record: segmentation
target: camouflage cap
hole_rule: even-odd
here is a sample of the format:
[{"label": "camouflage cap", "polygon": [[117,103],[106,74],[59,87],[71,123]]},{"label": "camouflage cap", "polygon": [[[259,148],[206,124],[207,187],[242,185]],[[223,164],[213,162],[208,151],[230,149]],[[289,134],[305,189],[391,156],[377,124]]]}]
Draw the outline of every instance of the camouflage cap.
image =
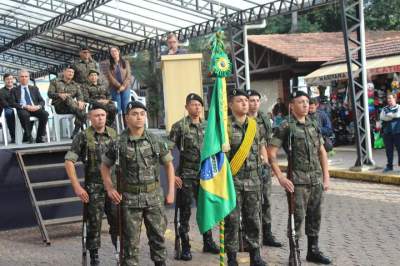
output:
[{"label": "camouflage cap", "polygon": [[243,90],[238,89],[234,89],[230,91],[229,94],[229,98],[232,98],[236,96],[244,96],[248,98],[249,97],[247,93]]},{"label": "camouflage cap", "polygon": [[93,73],[97,73],[95,74],[99,75],[99,72],[98,71],[94,69],[90,69],[88,73],[88,76]]},{"label": "camouflage cap", "polygon": [[197,94],[195,93],[191,93],[187,95],[186,99],[186,103],[187,105],[190,101],[195,100],[201,103],[202,107],[204,105],[203,102],[202,98]]},{"label": "camouflage cap", "polygon": [[80,47],[80,51],[89,51],[90,53],[90,49],[89,46],[85,45],[81,45]]},{"label": "camouflage cap", "polygon": [[289,100],[291,101],[296,98],[303,96],[308,97],[306,98],[310,99],[310,96],[306,93],[303,91],[299,91],[301,90],[293,92],[292,92],[290,96],[289,95]]},{"label": "camouflage cap", "polygon": [[252,96],[259,96],[257,97],[261,98],[261,94],[255,90],[247,90],[246,92],[249,97]]},{"label": "camouflage cap", "polygon": [[309,104],[318,104],[319,102],[318,98],[316,97],[312,97],[314,98],[310,98]]},{"label": "camouflage cap", "polygon": [[131,109],[140,108],[145,110],[146,112],[147,110],[146,106],[142,103],[138,101],[132,101],[128,103],[126,107],[126,113],[128,113]]}]

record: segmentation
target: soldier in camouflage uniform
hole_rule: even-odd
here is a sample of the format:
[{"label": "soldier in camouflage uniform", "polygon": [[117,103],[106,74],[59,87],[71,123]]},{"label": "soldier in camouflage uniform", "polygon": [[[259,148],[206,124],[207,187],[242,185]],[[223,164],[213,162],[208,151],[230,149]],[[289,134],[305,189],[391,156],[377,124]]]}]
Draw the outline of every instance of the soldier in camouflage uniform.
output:
[{"label": "soldier in camouflage uniform", "polygon": [[[100,248],[101,227],[104,211],[106,214],[110,228],[109,230],[114,246],[116,237],[116,215],[115,208],[106,195],[100,172],[101,157],[106,151],[110,143],[116,139],[116,133],[114,129],[105,126],[106,117],[106,113],[102,106],[94,104],[91,108],[89,114],[91,125],[88,129],[76,135],[72,143],[71,150],[65,155],[65,167],[75,193],[87,206],[88,227],[87,232],[87,249],[90,251],[91,265],[99,265],[98,249]],[[85,184],[84,189],[79,182],[75,169],[75,164],[79,159],[83,161],[85,168]]]},{"label": "soldier in camouflage uniform", "polygon": [[[203,105],[203,101],[201,97],[193,92],[186,96],[186,109],[189,115],[174,124],[173,125],[169,137],[172,142],[176,145],[180,152],[180,161],[176,183],[178,187],[179,201],[177,206],[180,210],[180,224],[179,233],[182,243],[182,250],[181,259],[187,261],[192,259],[189,240],[189,221],[191,214],[192,199],[197,200],[199,184],[200,153],[202,146],[204,134],[207,122],[200,117],[202,113]],[[215,254],[219,254],[219,249],[212,238],[211,230],[203,234],[203,252],[209,252]]]},{"label": "soldier in camouflage uniform", "polygon": [[52,101],[52,105],[54,105],[56,113],[61,114],[71,114],[75,115],[75,127],[73,132],[73,136],[75,136],[83,126],[86,120],[85,105],[81,88],[78,83],[73,81],[74,71],[71,66],[67,66],[63,72],[63,78],[51,81],[48,91],[48,96]]},{"label": "soldier in camouflage uniform", "polygon": [[[292,94],[290,104],[291,114],[287,120],[283,122],[274,134],[270,142],[268,149],[269,158],[273,169],[280,183],[287,191],[295,193],[295,198],[296,204],[294,216],[297,241],[300,236],[300,231],[301,225],[305,216],[305,231],[308,238],[308,250],[306,260],[324,264],[330,264],[331,260],[320,251],[318,245],[318,235],[320,230],[321,216],[321,206],[323,198],[323,191],[328,191],[330,179],[328,168],[327,154],[323,145],[323,140],[318,128],[318,124],[307,116],[309,109],[309,95],[301,91],[297,91]],[[292,135],[292,152],[293,182],[287,179],[280,170],[277,160],[277,153],[280,147],[284,147],[285,151],[288,151],[288,145],[289,135]],[[289,264],[294,262],[289,261]]]},{"label": "soldier in camouflage uniform", "polygon": [[88,83],[88,79],[87,79],[90,70],[96,70],[98,74],[99,73],[100,73],[99,65],[96,61],[92,59],[91,54],[89,47],[83,45],[80,49],[80,58],[79,62],[75,63],[73,66],[74,72],[74,76],[73,80],[77,83],[82,86],[87,83]]},{"label": "soldier in camouflage uniform", "polygon": [[[272,233],[271,228],[271,205],[272,175],[270,165],[266,164],[267,165],[260,165],[259,171],[262,184],[261,186],[262,194],[262,204],[261,202],[262,210],[262,236],[263,245],[275,247],[282,247],[282,244],[276,240]],[[249,96],[249,116],[255,118],[260,129],[260,133],[264,138],[266,140],[266,144],[268,144],[272,136],[272,127],[271,123],[269,119],[263,112],[259,111],[261,95],[257,91],[253,90],[248,90],[247,93]]]},{"label": "soldier in camouflage uniform", "polygon": [[90,104],[95,104],[102,105],[107,112],[107,120],[106,125],[111,126],[115,119],[117,109],[114,103],[111,99],[111,95],[109,89],[103,84],[99,82],[98,78],[99,74],[96,70],[93,69],[89,71],[88,78],[89,82],[83,86],[84,101]]},{"label": "soldier in camouflage uniform", "polygon": [[[122,266],[128,266],[139,265],[139,250],[141,226],[144,221],[149,242],[151,258],[157,266],[165,265],[166,255],[165,239],[166,221],[162,191],[159,182],[159,163],[164,164],[168,180],[168,190],[166,198],[166,204],[172,204],[174,199],[174,187],[175,177],[171,154],[168,149],[168,145],[158,137],[145,129],[145,124],[147,113],[146,107],[141,102],[131,102],[127,104],[126,113],[127,128],[123,131],[118,140],[107,152],[102,159],[101,171],[105,187],[109,196],[115,204],[122,204],[122,214],[123,234],[122,238],[123,248]],[[120,180],[121,186],[121,192],[116,191],[111,183],[110,168],[119,159],[122,175]]]},{"label": "soldier in camouflage uniform", "polygon": [[[239,247],[240,212],[242,215],[242,220],[244,227],[245,238],[248,242],[250,255],[250,265],[255,266],[263,266],[267,263],[261,259],[260,252],[261,224],[260,217],[261,184],[258,172],[259,164],[266,163],[261,159],[261,155],[266,158],[265,140],[256,126],[255,136],[251,143],[250,150],[245,159],[239,171],[233,177],[236,193],[236,207],[225,219],[225,248],[227,252],[228,262],[228,266],[234,266],[238,265],[236,257]],[[249,106],[248,101],[248,96],[244,91],[235,89],[230,92],[229,105],[233,115],[229,117],[228,124],[229,125],[228,132],[231,149],[227,156],[231,162],[242,143],[246,133],[250,119],[247,115]]]}]

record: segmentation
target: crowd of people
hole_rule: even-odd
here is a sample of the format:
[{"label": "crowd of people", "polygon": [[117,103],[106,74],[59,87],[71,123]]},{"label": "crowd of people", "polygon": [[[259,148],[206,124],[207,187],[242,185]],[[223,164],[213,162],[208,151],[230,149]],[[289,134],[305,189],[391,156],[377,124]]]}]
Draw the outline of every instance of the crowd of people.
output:
[{"label": "crowd of people", "polygon": [[[47,94],[57,114],[70,114],[74,115],[74,129],[72,134],[72,138],[81,130],[86,127],[87,121],[87,116],[86,111],[89,104],[95,104],[103,105],[108,114],[107,119],[107,126],[113,125],[117,113],[122,115],[125,111],[125,107],[130,100],[130,92],[131,76],[130,63],[121,57],[118,48],[112,46],[109,50],[110,66],[104,79],[101,74],[98,63],[92,59],[90,48],[83,46],[80,48],[79,61],[74,64],[66,66],[61,77],[51,81],[48,90]],[[0,91],[0,112],[4,111],[12,143],[16,142],[15,125],[16,124],[14,111],[16,111],[24,132],[22,142],[33,143],[42,143],[49,114],[46,110],[45,106],[46,104],[37,86],[29,84],[30,78],[30,74],[27,70],[21,69],[18,75],[18,85],[15,81],[15,77],[9,73],[4,74],[3,78],[5,85]],[[35,141],[32,135],[32,125],[30,117],[34,117],[38,118],[39,123]]]}]

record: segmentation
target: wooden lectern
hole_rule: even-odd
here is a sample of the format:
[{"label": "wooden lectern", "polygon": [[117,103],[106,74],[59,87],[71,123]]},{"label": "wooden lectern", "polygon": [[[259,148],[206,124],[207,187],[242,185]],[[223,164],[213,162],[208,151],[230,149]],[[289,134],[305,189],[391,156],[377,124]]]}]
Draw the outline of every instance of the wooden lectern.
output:
[{"label": "wooden lectern", "polygon": [[201,63],[202,59],[202,54],[181,54],[177,55],[165,55],[161,57],[161,65],[163,81],[164,106],[165,114],[165,121],[166,131],[169,132],[173,124],[182,118],[186,114],[184,106],[185,106],[186,96],[190,93],[195,93],[199,95],[203,98],[202,71]]}]

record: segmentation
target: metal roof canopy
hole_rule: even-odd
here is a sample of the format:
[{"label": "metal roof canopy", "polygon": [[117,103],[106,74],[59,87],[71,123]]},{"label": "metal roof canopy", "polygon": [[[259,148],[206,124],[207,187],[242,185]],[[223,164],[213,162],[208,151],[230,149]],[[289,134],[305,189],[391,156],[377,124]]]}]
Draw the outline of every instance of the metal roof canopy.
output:
[{"label": "metal roof canopy", "polygon": [[107,59],[108,53],[108,47],[118,45],[123,55],[130,54],[158,45],[160,40],[164,40],[169,32],[173,32],[177,34],[179,40],[189,39],[214,32],[220,27],[227,27],[228,23],[232,23],[242,25],[259,21],[264,18],[291,13],[295,11],[302,11],[319,6],[336,2],[336,0],[225,0],[218,1],[208,0],[89,0],[1,0],[0,13],[0,75],[8,71],[15,74],[18,69],[26,68],[32,71],[32,79],[60,71],[68,64],[78,59],[79,45],[89,46],[97,60]]}]

